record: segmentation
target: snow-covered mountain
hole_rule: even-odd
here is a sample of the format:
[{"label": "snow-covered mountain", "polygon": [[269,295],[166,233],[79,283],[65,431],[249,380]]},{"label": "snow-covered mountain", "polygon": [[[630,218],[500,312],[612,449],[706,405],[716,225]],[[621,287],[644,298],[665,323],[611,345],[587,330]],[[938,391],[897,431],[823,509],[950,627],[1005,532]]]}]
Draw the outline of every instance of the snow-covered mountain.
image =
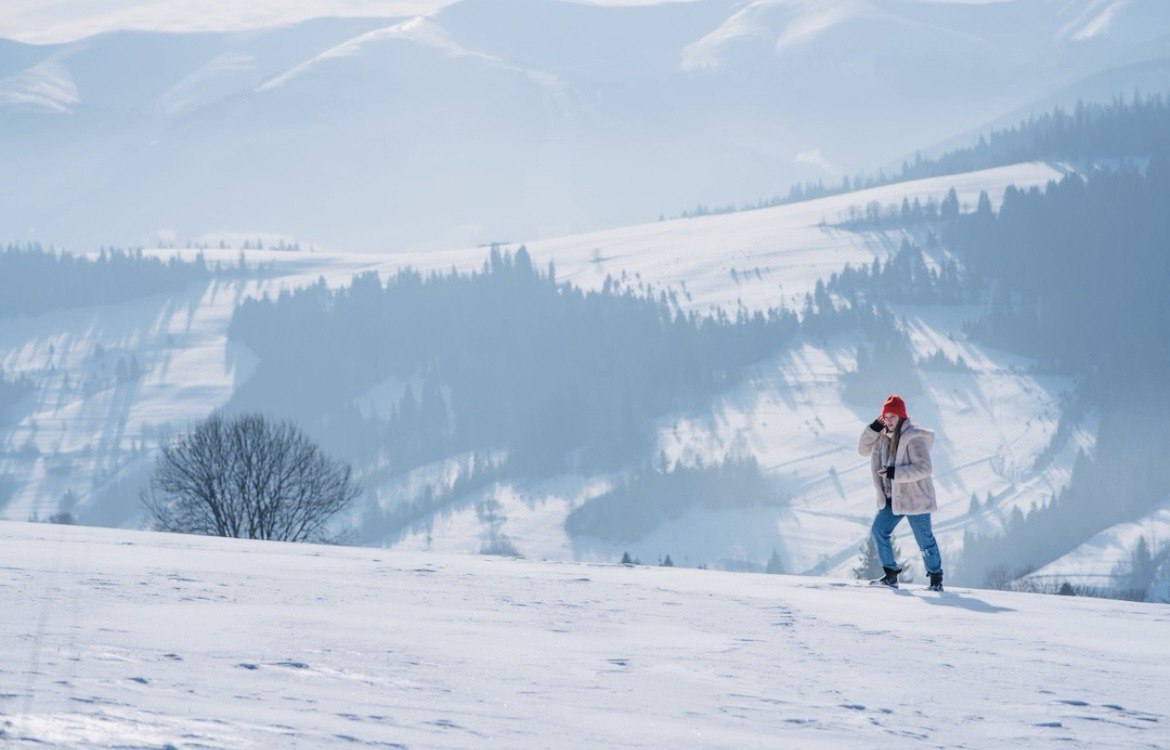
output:
[{"label": "snow-covered mountain", "polygon": [[1163,605],[967,590],[930,594],[918,587],[892,592],[839,581],[686,569],[574,564],[203,538],[0,522],[0,597],[7,605],[0,626],[0,743],[13,747],[464,747],[491,744],[516,748],[581,747],[837,748],[992,747],[1148,748],[1162,746],[1170,719],[1168,613]]},{"label": "snow-covered mountain", "polygon": [[[0,366],[7,375],[30,377],[37,387],[15,424],[4,430],[0,467],[4,519],[23,520],[69,510],[87,523],[136,524],[142,511],[138,499],[158,440],[226,403],[251,374],[255,356],[227,336],[228,323],[239,300],[324,281],[338,288],[363,271],[478,269],[485,261],[485,247],[398,254],[248,251],[249,265],[269,264],[272,270],[260,279],[224,279],[185,294],[153,297],[95,309],[70,309],[0,321]],[[499,503],[496,526],[528,557],[568,560],[616,560],[626,550],[648,562],[669,554],[679,564],[761,569],[775,550],[791,572],[848,574],[872,515],[872,487],[855,450],[857,435],[877,407],[852,404],[842,397],[842,375],[854,367],[855,345],[849,340],[808,339],[755,366],[745,381],[711,397],[704,409],[665,416],[657,425],[656,449],[678,466],[750,454],[789,502],[783,507],[695,509],[629,545],[568,535],[563,524],[569,511],[611,487],[613,476],[567,474],[540,481],[512,480],[465,496],[404,533],[381,540],[403,549],[475,554],[488,530],[475,505],[488,498]],[[759,310],[782,303],[791,308],[834,272],[891,257],[905,231],[849,231],[834,225],[851,211],[870,203],[897,204],[905,197],[939,201],[952,186],[968,209],[984,189],[997,200],[1007,185],[1038,186],[1063,174],[1061,165],[1036,163],[895,185],[757,211],[647,224],[528,244],[534,264],[555,263],[559,280],[587,289],[601,288],[607,276],[635,278],[658,289],[675,289],[686,310]],[[945,554],[955,559],[965,531],[996,532],[1014,511],[1045,503],[1066,484],[1078,450],[1091,449],[1096,431],[1092,413],[1058,430],[1072,379],[1033,373],[1029,361],[968,341],[961,327],[970,310],[936,306],[894,308],[920,361],[939,352],[970,364],[966,372],[924,374],[925,392],[911,400],[912,417],[938,431],[935,461],[941,500],[935,526]],[[372,468],[364,478],[367,501],[388,510],[417,496],[427,484],[449,485],[456,456],[404,476],[386,476]],[[1097,546],[1095,574],[1105,575],[1132,541],[1125,534]],[[393,409],[393,386],[363,394],[358,409]],[[142,377],[119,383],[110,375],[118,358],[138,361]],[[208,258],[234,264],[238,250],[212,251]],[[935,250],[931,264],[947,260]]]},{"label": "snow-covered mountain", "polygon": [[[288,25],[249,28],[249,18],[191,17],[190,29],[151,22],[150,8],[130,6],[87,21],[93,28],[126,29],[50,44],[0,43],[0,159],[7,166],[0,220],[7,238],[87,247],[266,233],[345,250],[432,248],[563,234],[641,221],[700,202],[748,201],[782,192],[794,181],[839,178],[891,160],[1064,90],[1089,76],[1109,75],[1108,95],[1164,80],[1147,69],[1164,63],[1170,49],[1170,6],[1160,0],[1040,0],[982,3],[905,0],[703,0],[628,5],[547,0],[463,0],[451,3],[390,3],[376,13],[403,12],[401,17],[313,18],[312,3],[256,13],[251,25],[286,17]],[[34,28],[69,28],[56,16]],[[360,2],[336,11],[351,17]]]}]

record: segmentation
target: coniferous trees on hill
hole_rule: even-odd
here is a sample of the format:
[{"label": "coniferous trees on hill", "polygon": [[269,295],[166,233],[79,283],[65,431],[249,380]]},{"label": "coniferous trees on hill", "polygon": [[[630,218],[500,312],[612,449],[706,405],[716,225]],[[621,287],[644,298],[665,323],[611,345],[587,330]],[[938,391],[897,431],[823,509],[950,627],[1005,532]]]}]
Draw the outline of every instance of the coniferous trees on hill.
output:
[{"label": "coniferous trees on hill", "polygon": [[173,258],[165,262],[156,257],[143,255],[142,251],[104,250],[95,258],[52,252],[34,244],[27,246],[10,245],[0,251],[0,315],[33,315],[57,308],[117,303],[151,294],[181,290],[191,283],[208,281],[211,275],[201,255],[192,263]]},{"label": "coniferous trees on hill", "polygon": [[[791,311],[704,317],[680,312],[664,297],[637,293],[608,282],[600,293],[558,284],[553,270],[536,270],[524,248],[512,256],[494,248],[481,272],[425,276],[404,270],[382,284],[375,275],[359,276],[349,288],[333,292],[320,285],[267,300],[246,301],[235,313],[229,335],[252,348],[261,359],[255,375],[237,392],[237,404],[297,418],[321,431],[326,445],[348,454],[387,455],[402,469],[466,450],[507,447],[511,468],[541,473],[563,469],[571,452],[584,467],[610,467],[640,460],[649,450],[648,420],[672,409],[699,405],[741,368],[772,353],[799,331],[799,321]],[[389,381],[403,385],[390,414],[379,420],[357,412],[351,404],[362,394]]]},{"label": "coniferous trees on hill", "polygon": [[1170,375],[1170,305],[1165,304],[1170,275],[1170,160],[1161,154],[1154,157],[1144,172],[1132,166],[1069,177],[1042,190],[1007,190],[999,214],[986,207],[958,217],[944,230],[944,241],[962,256],[970,273],[984,280],[991,292],[986,313],[970,325],[970,334],[980,340],[1039,359],[1048,367],[1081,378],[1079,402],[1091,405],[1101,420],[1094,454],[1078,460],[1068,486],[1057,497],[1040,499],[1033,510],[1010,517],[1002,536],[971,536],[966,539],[960,580],[980,584],[982,577],[1001,569],[1015,575],[1030,572],[1076,547],[1101,529],[1143,516],[1170,492],[1170,466],[1160,456],[1164,426],[1170,419],[1170,403],[1163,386]]},{"label": "coniferous trees on hill", "polygon": [[1161,155],[1153,159],[1145,172],[1132,167],[1094,172],[1086,177],[1071,175],[1041,191],[1008,188],[998,214],[986,207],[959,217],[944,231],[947,244],[961,255],[971,273],[993,283],[988,313],[973,325],[971,333],[982,340],[1059,365],[1067,371],[1102,370],[1120,378],[1136,369],[1167,368],[1163,343],[1170,334],[1170,306],[1164,303],[1170,276],[1170,211],[1170,160]]},{"label": "coniferous trees on hill", "polygon": [[[1153,154],[1170,151],[1170,100],[1161,94],[1143,96],[1135,94],[1131,100],[1118,97],[1107,103],[1078,103],[1070,112],[1059,106],[1048,113],[1030,117],[1009,128],[991,130],[972,146],[948,151],[935,158],[916,155],[914,160],[903,162],[899,170],[844,178],[839,182],[826,184],[822,181],[793,185],[786,195],[739,206],[708,207],[701,205],[680,214],[684,218],[762,208],[808,200],[912,180],[962,173],[1039,160],[1057,160],[1087,163],[1110,159],[1142,159]],[[928,215],[930,207],[922,206],[921,211]],[[942,219],[948,218],[944,203]],[[913,207],[908,205],[906,213],[913,214]]]},{"label": "coniferous trees on hill", "polygon": [[1140,158],[1170,151],[1170,101],[1159,93],[1148,97],[1134,96],[1129,102],[1119,97],[1108,103],[1078,103],[1070,113],[1059,107],[1049,113],[1029,118],[1010,128],[991,131],[974,146],[949,152],[935,159],[920,159],[904,164],[897,181],[960,173],[1042,159],[1057,159],[1081,162],[1117,158]]}]

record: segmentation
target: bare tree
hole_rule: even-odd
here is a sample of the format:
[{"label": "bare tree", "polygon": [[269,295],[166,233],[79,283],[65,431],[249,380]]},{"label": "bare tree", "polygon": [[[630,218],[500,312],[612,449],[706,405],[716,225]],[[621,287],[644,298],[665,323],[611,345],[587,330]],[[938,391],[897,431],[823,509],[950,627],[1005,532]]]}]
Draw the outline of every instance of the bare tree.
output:
[{"label": "bare tree", "polygon": [[349,465],[325,456],[314,443],[290,422],[272,422],[259,413],[229,417],[213,415],[161,449],[150,485],[142,497],[154,528],[165,531],[244,538],[289,541],[327,541],[328,522],[360,495]]}]

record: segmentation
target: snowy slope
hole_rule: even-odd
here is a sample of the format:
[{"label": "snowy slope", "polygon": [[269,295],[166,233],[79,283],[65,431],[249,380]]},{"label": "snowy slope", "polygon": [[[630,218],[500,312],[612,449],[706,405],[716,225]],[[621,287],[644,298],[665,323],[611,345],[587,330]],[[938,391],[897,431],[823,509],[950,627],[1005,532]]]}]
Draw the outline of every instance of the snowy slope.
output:
[{"label": "snowy slope", "polygon": [[[1026,578],[1048,586],[1065,582],[1103,589],[1110,588],[1116,584],[1110,577],[1111,573],[1118,571],[1124,572],[1129,564],[1134,548],[1143,536],[1154,554],[1170,541],[1170,501],[1166,501],[1143,518],[1123,523],[1102,531],[1063,557],[1045,566]],[[1170,591],[1163,582],[1155,594],[1163,600],[1170,600]]]},{"label": "snowy slope", "polygon": [[[755,456],[791,500],[791,508],[725,511],[695,510],[635,544],[615,545],[566,536],[561,524],[566,513],[586,498],[604,492],[608,485],[590,477],[558,480],[548,486],[500,489],[494,495],[507,519],[501,528],[525,554],[558,558],[614,560],[627,549],[647,561],[670,555],[681,564],[709,563],[762,568],[774,548],[783,555],[790,571],[849,573],[872,518],[872,488],[855,446],[861,426],[873,417],[842,402],[838,377],[853,366],[853,346],[830,341],[810,343],[760,364],[746,383],[719,397],[708,413],[675,415],[661,423],[659,447],[671,461],[689,465],[744,453]],[[930,179],[799,204],[728,215],[650,224],[528,244],[536,264],[554,260],[559,278],[587,287],[600,287],[606,275],[637,274],[644,283],[689,292],[680,303],[693,309],[760,309],[781,302],[795,308],[816,283],[848,264],[866,264],[889,255],[900,242],[900,235],[847,232],[819,225],[842,220],[849,206],[900,203],[902,195],[939,200],[952,185],[969,208],[982,188],[998,199],[1005,184],[1041,184],[1062,174],[1052,165],[1030,164],[958,176]],[[1016,506],[1025,511],[1055,495],[1066,483],[1078,450],[1092,447],[1093,423],[1078,427],[1052,463],[1037,473],[1031,468],[1055,436],[1062,396],[1074,385],[1068,380],[1027,374],[1028,361],[965,342],[960,326],[970,311],[900,308],[920,358],[940,349],[950,357],[961,355],[975,370],[968,374],[923,373],[927,392],[911,405],[912,416],[939,432],[935,460],[942,499],[935,529],[945,552],[958,553],[964,529],[995,532]],[[471,505],[434,521],[400,544],[452,552],[475,552],[479,547],[483,530]],[[477,267],[483,255],[468,250],[403,256],[422,268]],[[973,517],[967,513],[971,494],[996,501]]]},{"label": "snowy slope", "polygon": [[982,591],[870,590],[839,581],[678,569],[575,564],[251,542],[0,522],[0,598],[9,604],[0,624],[0,743],[12,748],[39,747],[501,747],[1104,748],[1163,747],[1170,718],[1170,644],[1165,637],[1170,615],[1166,606]]},{"label": "snowy slope", "polygon": [[[39,384],[37,396],[0,444],[0,491],[9,496],[2,517],[18,521],[69,509],[90,523],[136,524],[138,497],[156,440],[225,403],[253,366],[250,353],[227,343],[226,327],[240,298],[313,283],[320,275],[333,287],[368,269],[387,274],[406,264],[423,270],[476,269],[485,261],[486,248],[472,247],[447,252],[381,255],[249,251],[249,264],[274,263],[276,275],[260,280],[227,280],[179,299],[153,298],[99,310],[78,310],[0,321],[0,364],[8,374],[27,374]],[[402,536],[385,540],[407,549],[477,553],[486,532],[474,504],[489,495],[501,504],[502,530],[527,557],[613,561],[627,549],[648,562],[670,554],[678,564],[760,568],[776,549],[790,571],[848,573],[872,515],[872,491],[855,448],[857,433],[873,414],[842,402],[838,377],[853,366],[854,347],[847,341],[807,341],[758,365],[744,383],[714,397],[709,410],[667,416],[659,423],[659,448],[671,461],[687,465],[745,453],[754,455],[790,506],[732,511],[695,510],[628,548],[566,535],[562,524],[570,509],[609,488],[612,476],[560,476],[544,482],[501,485],[476,494]],[[848,232],[828,226],[869,201],[897,205],[904,196],[939,200],[953,184],[965,206],[973,206],[981,188],[998,198],[1006,185],[1039,185],[1062,174],[1058,165],[1026,165],[916,182],[751,212],[662,222],[528,244],[536,264],[556,263],[558,277],[586,288],[600,288],[607,274],[679,292],[680,304],[695,310],[797,306],[816,283],[845,266],[887,257],[901,240],[898,234]],[[1077,450],[1092,446],[1093,423],[1079,424],[1053,460],[1038,472],[1032,466],[1055,437],[1062,397],[1073,383],[1027,373],[1029,362],[966,342],[959,327],[967,311],[944,308],[898,309],[921,358],[940,350],[971,363],[972,373],[923,373],[927,392],[911,401],[912,416],[939,433],[935,459],[942,502],[936,523],[945,554],[956,554],[965,528],[994,532],[1014,508],[1044,501],[1066,483]],[[370,498],[388,508],[420,491],[423,481],[451,481],[452,463],[444,462],[407,477],[386,477],[372,470],[365,479]],[[138,381],[82,393],[66,387],[109,372],[118,356],[136,356],[145,374]],[[393,383],[363,396],[360,408],[377,411]],[[973,517],[967,514],[970,495],[997,500]],[[209,251],[209,261],[235,262],[236,250]],[[79,499],[77,508],[61,504],[70,491]]]}]

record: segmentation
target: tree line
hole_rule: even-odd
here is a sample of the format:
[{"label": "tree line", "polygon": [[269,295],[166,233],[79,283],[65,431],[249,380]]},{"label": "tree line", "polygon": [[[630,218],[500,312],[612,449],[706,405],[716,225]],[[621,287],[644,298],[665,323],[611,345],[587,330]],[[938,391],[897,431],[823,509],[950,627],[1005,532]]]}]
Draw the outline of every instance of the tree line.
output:
[{"label": "tree line", "polygon": [[[797,314],[777,308],[766,312],[702,315],[681,312],[664,293],[636,292],[608,279],[600,291],[586,291],[557,281],[554,267],[536,269],[524,247],[512,254],[493,247],[482,269],[470,274],[400,271],[383,282],[374,274],[357,277],[349,287],[331,291],[321,284],[268,299],[245,301],[235,312],[228,335],[253,349],[260,359],[254,376],[237,391],[236,404],[295,418],[320,435],[324,444],[346,455],[389,462],[401,470],[464,451],[506,448],[511,470],[540,475],[572,468],[604,470],[639,460],[652,447],[648,420],[674,409],[701,406],[709,394],[729,382],[740,369],[773,353],[801,331]],[[390,380],[403,386],[388,415],[374,416],[353,405],[364,393]]]},{"label": "tree line", "polygon": [[[897,171],[845,176],[840,182],[827,184],[823,180],[794,184],[787,194],[740,205],[709,207],[701,204],[680,214],[682,218],[729,213],[799,202],[907,181],[987,169],[1029,161],[1059,159],[1082,162],[1113,158],[1139,158],[1170,150],[1170,102],[1161,93],[1145,96],[1135,93],[1129,101],[1119,96],[1106,103],[1078,102],[1070,112],[1059,106],[1050,112],[1025,118],[1013,127],[991,130],[970,147],[951,150],[933,158],[917,153],[912,161],[905,161]],[[924,216],[930,213],[931,206],[919,206]]]},{"label": "tree line", "polygon": [[1165,344],[1170,338],[1170,306],[1165,305],[1165,290],[1170,283],[1170,213],[1170,158],[1157,153],[1144,171],[1132,165],[1067,177],[1042,189],[1008,189],[998,214],[983,199],[975,212],[959,216],[942,229],[945,243],[961,255],[969,273],[986,282],[987,311],[968,326],[968,334],[978,340],[1041,360],[1042,368],[1079,377],[1079,400],[1092,406],[1101,419],[1095,451],[1078,459],[1067,487],[1055,497],[1039,502],[1029,513],[1014,512],[1001,536],[967,536],[961,578],[973,584],[998,567],[1027,573],[1063,555],[1103,528],[1145,515],[1170,492],[1170,466],[1161,457],[1161,436],[1170,414],[1164,383],[1170,374],[1170,361]]},{"label": "tree line", "polygon": [[154,256],[145,256],[141,250],[102,249],[96,258],[45,249],[40,244],[18,245],[11,244],[0,250],[0,316],[33,315],[59,308],[111,304],[152,294],[178,291],[195,282],[207,282],[211,274],[201,255],[189,262],[173,257],[166,261]]},{"label": "tree line", "polygon": [[998,214],[982,198],[977,211],[959,216],[943,231],[947,245],[962,256],[970,272],[993,283],[988,312],[970,328],[972,335],[987,342],[1040,359],[1066,371],[1086,372],[1090,369],[1110,376],[1126,378],[1135,370],[1166,369],[1165,351],[1156,344],[1170,334],[1170,307],[1163,303],[1170,270],[1166,247],[1170,237],[1170,159],[1160,154],[1143,171],[1131,166],[1066,177],[1042,189],[1007,188]]},{"label": "tree line", "polygon": [[0,316],[37,315],[54,309],[114,304],[156,294],[180,292],[192,285],[206,285],[213,279],[251,277],[271,272],[273,264],[249,264],[242,250],[234,263],[208,262],[201,251],[189,262],[176,255],[164,260],[158,256],[145,254],[142,249],[101,248],[96,256],[79,255],[44,247],[37,242],[23,245],[9,244],[0,249]]}]

